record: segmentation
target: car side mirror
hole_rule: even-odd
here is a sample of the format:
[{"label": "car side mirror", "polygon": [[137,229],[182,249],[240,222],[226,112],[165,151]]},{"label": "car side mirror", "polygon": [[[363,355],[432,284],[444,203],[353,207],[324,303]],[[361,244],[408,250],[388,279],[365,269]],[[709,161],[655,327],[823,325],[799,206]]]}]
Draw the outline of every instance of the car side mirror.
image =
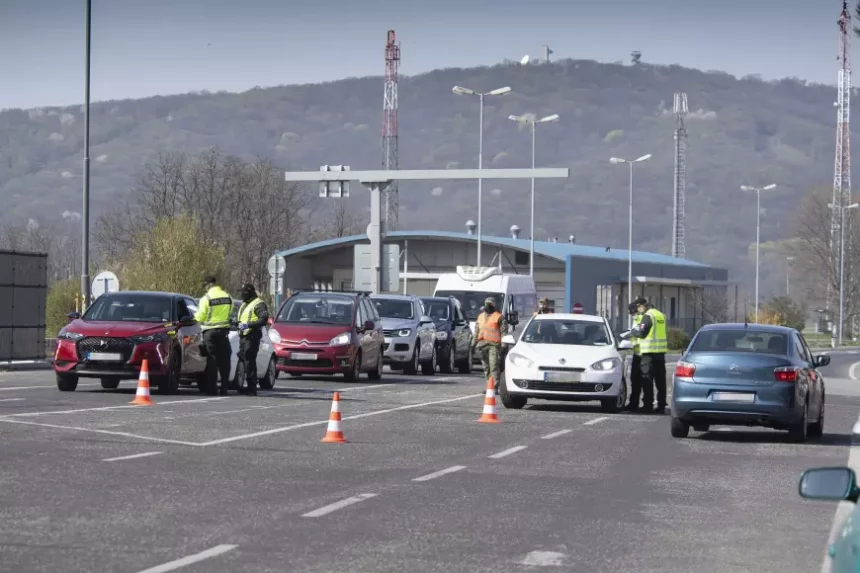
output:
[{"label": "car side mirror", "polygon": [[514,310],[515,311],[510,311],[507,315],[506,319],[509,324],[513,326],[514,326],[518,325],[519,321],[518,316],[519,318],[519,316],[518,312]]},{"label": "car side mirror", "polygon": [[502,337],[502,343],[506,345],[515,345],[516,341],[513,335],[508,334]]},{"label": "car side mirror", "polygon": [[425,315],[420,318],[420,324],[436,323],[435,322],[430,316],[429,316]]},{"label": "car side mirror", "polygon": [[799,494],[802,498],[829,501],[841,501],[846,500],[856,503],[859,494],[856,484],[856,476],[853,470],[847,467],[823,467],[806,470],[802,475],[799,482]]},{"label": "car side mirror", "polygon": [[364,322],[362,329],[364,331],[370,331],[375,329],[375,323],[369,320]]},{"label": "car side mirror", "polygon": [[456,319],[453,324],[455,325],[453,326],[463,326],[467,324],[465,320],[460,319]]},{"label": "car side mirror", "polygon": [[66,315],[70,321],[74,320],[82,318],[81,317],[81,313],[76,311],[72,312],[71,312]]},{"label": "car side mirror", "polygon": [[828,355],[819,355],[814,357],[814,363],[815,367],[820,367],[827,366],[831,361],[831,357]]},{"label": "car side mirror", "polygon": [[632,342],[629,340],[624,339],[624,340],[619,341],[617,345],[617,349],[622,350],[629,350],[633,348]]},{"label": "car side mirror", "polygon": [[181,326],[191,326],[195,324],[196,322],[193,317],[187,315],[183,317],[179,320],[180,327]]}]

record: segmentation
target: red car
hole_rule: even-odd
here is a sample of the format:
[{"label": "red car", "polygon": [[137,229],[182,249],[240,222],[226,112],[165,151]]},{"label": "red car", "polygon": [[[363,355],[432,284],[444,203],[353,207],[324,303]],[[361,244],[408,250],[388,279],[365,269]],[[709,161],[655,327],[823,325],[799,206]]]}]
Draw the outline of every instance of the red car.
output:
[{"label": "red car", "polygon": [[88,308],[82,317],[77,313],[69,314],[71,322],[59,332],[54,359],[54,367],[59,391],[75,391],[80,378],[99,378],[104,389],[115,389],[122,380],[137,380],[143,359],[147,359],[151,384],[161,394],[175,393],[182,377],[196,380],[201,391],[208,391],[206,374],[207,360],[201,351],[202,337],[200,326],[192,318],[198,307],[191,297],[173,293],[120,291],[103,294]]},{"label": "red car", "polygon": [[319,374],[324,375],[343,374],[347,381],[356,381],[361,373],[367,373],[370,380],[379,380],[382,376],[384,339],[381,320],[367,293],[337,292],[299,292],[288,299],[282,306],[268,332],[277,358],[276,370],[296,376],[304,374]]}]

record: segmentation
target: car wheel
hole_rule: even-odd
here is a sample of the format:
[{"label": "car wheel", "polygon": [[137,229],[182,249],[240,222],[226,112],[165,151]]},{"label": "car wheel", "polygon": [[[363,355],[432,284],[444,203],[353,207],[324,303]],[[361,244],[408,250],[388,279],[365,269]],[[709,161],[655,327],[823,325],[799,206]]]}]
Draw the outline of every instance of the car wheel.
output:
[{"label": "car wheel", "polygon": [[353,363],[351,372],[345,373],[344,377],[347,382],[354,382],[358,380],[361,370],[361,360],[362,356],[360,352],[357,352]]},{"label": "car wheel", "polygon": [[671,433],[672,437],[677,438],[684,438],[688,437],[690,428],[690,424],[678,418],[672,417],[670,425]]},{"label": "car wheel", "polygon": [[157,387],[158,393],[163,395],[176,393],[178,391],[181,374],[181,357],[178,350],[175,349],[169,353],[166,375],[158,377],[155,381]]},{"label": "car wheel", "polygon": [[270,357],[267,369],[263,377],[258,380],[259,386],[261,389],[270,390],[274,388],[277,378],[276,359],[274,355]]},{"label": "car wheel", "polygon": [[404,364],[404,374],[411,375],[417,374],[420,364],[419,359],[418,344],[417,340],[413,355],[409,363]]},{"label": "car wheel", "polygon": [[472,358],[471,347],[467,353],[466,359],[461,362],[458,368],[459,373],[469,375],[472,371]]},{"label": "car wheel", "polygon": [[373,370],[368,373],[368,379],[376,381],[381,380],[382,376],[383,364],[383,360],[382,355],[380,350],[376,366]]},{"label": "car wheel", "polygon": [[627,395],[627,389],[626,380],[622,378],[621,385],[621,389],[617,397],[601,400],[601,408],[603,412],[610,413],[617,413],[621,411],[626,403]]},{"label": "car wheel", "polygon": [[430,360],[422,363],[421,367],[423,375],[435,375],[437,367],[437,355],[435,346],[434,344]]},{"label": "car wheel", "polygon": [[239,361],[236,366],[236,368],[233,379],[231,381],[230,388],[233,390],[244,391],[247,385],[245,373],[245,367],[243,362]]},{"label": "car wheel", "polygon": [[67,392],[74,391],[78,384],[78,376],[70,374],[59,374],[59,372],[56,376],[57,386],[60,391]]},{"label": "car wheel", "polygon": [[802,418],[788,429],[788,436],[790,441],[797,443],[801,443],[805,442],[808,436],[808,398],[807,401]]},{"label": "car wheel", "polygon": [[527,403],[527,398],[525,397],[512,395],[507,391],[504,374],[500,377],[502,378],[499,384],[499,395],[503,406],[507,409],[522,409]]},{"label": "car wheel", "polygon": [[451,343],[446,351],[443,355],[443,359],[440,363],[440,371],[445,374],[450,374],[454,373],[455,367],[455,357],[456,351],[455,347],[453,343]]},{"label": "car wheel", "polygon": [[116,379],[108,378],[102,378],[100,381],[103,389],[115,389],[119,386],[120,380]]},{"label": "car wheel", "polygon": [[819,417],[817,421],[813,423],[808,426],[807,433],[808,437],[820,438],[823,434],[825,413],[825,406],[823,392],[822,394],[821,403]]}]

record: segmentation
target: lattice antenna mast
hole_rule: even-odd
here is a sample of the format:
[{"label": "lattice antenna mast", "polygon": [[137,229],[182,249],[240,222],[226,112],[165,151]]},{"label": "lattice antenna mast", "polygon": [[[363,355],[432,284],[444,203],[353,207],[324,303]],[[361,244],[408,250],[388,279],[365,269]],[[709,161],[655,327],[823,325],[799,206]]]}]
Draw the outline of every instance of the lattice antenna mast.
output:
[{"label": "lattice antenna mast", "polygon": [[[851,18],[847,0],[843,0],[842,11],[838,22],[839,30],[839,43],[837,59],[840,63],[837,85],[837,100],[834,105],[837,109],[837,127],[832,205],[843,207],[851,204],[850,153],[850,102],[851,82],[850,49]],[[846,248],[843,250],[845,259],[844,271],[846,276],[852,277],[848,264],[852,259],[850,251],[851,239],[850,218],[846,217],[845,234],[841,233],[842,214],[841,209],[832,208],[831,213],[831,234],[830,239],[832,276],[837,276],[839,267],[840,245],[841,236],[844,236]],[[835,289],[829,289],[828,295],[835,295]],[[831,296],[828,296],[828,309]]]},{"label": "lattice antenna mast", "polygon": [[[398,80],[400,57],[400,48],[396,41],[395,30],[388,30],[385,50],[385,66],[382,132],[382,170],[398,170]],[[384,224],[386,230],[396,230],[398,226],[399,210],[399,196],[397,180],[391,182],[385,190],[384,205]]]},{"label": "lattice antenna mast", "polygon": [[686,150],[687,134],[684,124],[684,118],[688,112],[687,93],[675,93],[673,111],[676,118],[676,127],[674,135],[675,143],[674,189],[673,210],[673,233],[672,256],[678,258],[685,258],[685,202],[686,180]]}]

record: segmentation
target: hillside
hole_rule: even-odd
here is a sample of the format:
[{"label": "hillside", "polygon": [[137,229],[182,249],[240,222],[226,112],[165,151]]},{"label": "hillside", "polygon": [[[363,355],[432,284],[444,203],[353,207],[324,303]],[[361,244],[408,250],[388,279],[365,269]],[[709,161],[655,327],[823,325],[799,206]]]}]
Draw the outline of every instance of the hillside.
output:
[{"label": "hillside", "polygon": [[[448,69],[400,79],[400,168],[476,167],[478,144],[478,100],[451,94],[455,84],[483,91],[511,85],[513,94],[485,99],[484,165],[501,168],[529,166],[530,134],[506,118],[513,113],[560,114],[560,123],[538,126],[537,165],[572,168],[570,180],[537,182],[537,237],[576,235],[577,243],[627,247],[628,170],[608,163],[611,156],[634,157],[650,152],[654,159],[635,168],[636,211],[635,247],[667,253],[670,247],[674,120],[670,113],[673,93],[684,90],[689,97],[688,138],[687,258],[729,267],[733,275],[749,283],[754,272],[749,247],[755,239],[755,198],[740,191],[738,186],[778,183],[780,188],[763,197],[762,241],[774,241],[789,237],[791,213],[810,186],[829,183],[832,177],[835,117],[833,88],[789,80],[770,82],[672,66],[601,64],[591,61],[565,60],[542,66],[501,65],[474,69]],[[380,165],[381,77],[342,80],[325,84],[256,89],[240,94],[206,93],[98,103],[91,110],[93,215],[118,205],[134,186],[144,164],[158,151],[181,149],[192,153],[212,145],[242,157],[266,156],[285,168],[315,171],[322,164],[348,164],[354,169],[374,169]],[[0,112],[0,194],[5,202],[0,220],[59,219],[64,210],[80,210],[81,166],[83,134],[81,106]],[[401,227],[460,230],[468,218],[476,218],[476,183],[461,181],[444,184],[401,183]],[[528,182],[485,182],[485,232],[505,235],[514,222],[528,235]],[[762,293],[784,290],[785,276],[779,252],[764,260]],[[358,210],[367,208],[358,188],[350,201]]]}]

